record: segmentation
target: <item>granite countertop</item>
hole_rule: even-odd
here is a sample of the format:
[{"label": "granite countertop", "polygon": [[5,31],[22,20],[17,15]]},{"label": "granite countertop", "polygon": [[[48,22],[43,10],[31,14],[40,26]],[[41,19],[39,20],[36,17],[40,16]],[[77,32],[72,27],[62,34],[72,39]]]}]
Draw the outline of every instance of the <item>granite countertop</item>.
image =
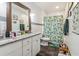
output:
[{"label": "granite countertop", "polygon": [[42,33],[28,33],[30,34],[26,33],[28,34],[21,35],[14,38],[9,38],[1,39],[0,42],[0,46],[5,45],[5,44],[17,41],[22,40],[22,39],[31,37]]}]

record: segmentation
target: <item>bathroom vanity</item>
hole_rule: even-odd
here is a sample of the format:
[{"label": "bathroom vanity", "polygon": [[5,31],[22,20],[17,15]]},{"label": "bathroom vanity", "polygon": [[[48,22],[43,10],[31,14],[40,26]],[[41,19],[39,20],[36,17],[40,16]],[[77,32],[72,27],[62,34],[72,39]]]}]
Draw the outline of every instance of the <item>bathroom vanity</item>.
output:
[{"label": "bathroom vanity", "polygon": [[27,34],[20,36],[13,38],[15,39],[9,38],[3,40],[0,40],[0,56],[35,56],[40,50],[40,38],[42,37],[41,33],[29,33],[31,34]]}]

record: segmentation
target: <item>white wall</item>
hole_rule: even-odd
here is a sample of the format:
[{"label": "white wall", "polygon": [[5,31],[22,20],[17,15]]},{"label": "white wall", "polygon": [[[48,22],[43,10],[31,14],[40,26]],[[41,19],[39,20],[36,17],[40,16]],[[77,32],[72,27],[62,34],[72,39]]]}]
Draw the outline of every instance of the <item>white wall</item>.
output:
[{"label": "white wall", "polygon": [[6,17],[6,3],[0,3],[0,16]]},{"label": "white wall", "polygon": [[[20,2],[25,5],[31,9],[31,14],[32,12],[33,16],[31,19],[31,22],[41,24],[43,24],[43,18],[46,14],[44,11],[32,2]],[[32,24],[32,32],[41,32],[42,34],[42,27],[43,26],[39,25]]]},{"label": "white wall", "polygon": [[[69,20],[69,36],[65,36],[65,42],[68,46],[71,54],[73,56],[79,56],[79,49],[78,44],[79,46],[79,35],[72,33],[72,17],[70,17]],[[74,3],[73,7],[77,4],[75,3]],[[71,8],[71,10],[72,10],[72,9]]]},{"label": "white wall", "polygon": [[71,55],[75,56],[79,56],[79,51],[78,53],[79,49],[78,45],[79,43],[79,35],[72,33],[72,18],[70,18],[69,21],[69,36],[66,36],[66,37],[65,41],[69,48]]},{"label": "white wall", "polygon": [[52,12],[49,14],[46,15],[48,16],[52,16],[63,15],[64,13],[64,11],[59,11],[61,12]]},{"label": "white wall", "polygon": [[79,49],[78,45],[79,43],[79,35],[77,35],[73,33],[72,32],[72,19],[68,20],[70,21],[70,29],[68,30],[70,30],[69,34],[69,38],[68,42],[69,44],[68,45],[72,56],[73,55],[78,55],[79,57]]},{"label": "white wall", "polygon": [[5,33],[6,27],[6,20],[5,22],[6,18],[6,3],[0,3],[0,34],[1,36],[4,31]]}]

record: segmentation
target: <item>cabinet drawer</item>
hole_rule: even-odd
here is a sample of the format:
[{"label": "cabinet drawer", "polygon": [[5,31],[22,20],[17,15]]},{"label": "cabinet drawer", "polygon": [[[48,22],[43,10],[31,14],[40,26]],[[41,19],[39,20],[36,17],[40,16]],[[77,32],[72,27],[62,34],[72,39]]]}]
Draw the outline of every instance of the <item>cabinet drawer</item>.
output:
[{"label": "cabinet drawer", "polygon": [[24,46],[23,49],[23,56],[25,56],[29,54],[31,54],[31,47]]},{"label": "cabinet drawer", "polygon": [[24,39],[23,41],[23,45],[30,45],[31,43],[31,38],[27,38],[29,39]]},{"label": "cabinet drawer", "polygon": [[29,39],[24,39],[23,42],[23,56],[30,56],[31,54],[31,38],[27,38]]},{"label": "cabinet drawer", "polygon": [[31,52],[29,52],[25,55],[27,56],[31,56]]}]

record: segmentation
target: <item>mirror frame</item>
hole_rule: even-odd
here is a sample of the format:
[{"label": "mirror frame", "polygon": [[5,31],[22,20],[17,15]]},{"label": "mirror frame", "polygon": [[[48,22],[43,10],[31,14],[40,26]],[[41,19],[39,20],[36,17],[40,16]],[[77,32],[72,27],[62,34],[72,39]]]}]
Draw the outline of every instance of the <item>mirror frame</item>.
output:
[{"label": "mirror frame", "polygon": [[28,18],[29,22],[29,30],[25,30],[25,32],[28,32],[26,33],[31,32],[31,23],[30,12],[31,10],[29,8],[18,2],[8,2],[7,5],[7,22],[6,26],[7,24],[6,28],[7,26],[6,32],[11,32],[12,30],[12,3],[13,3],[22,8],[26,10],[28,9],[28,13],[29,15],[28,16],[29,20]]}]

